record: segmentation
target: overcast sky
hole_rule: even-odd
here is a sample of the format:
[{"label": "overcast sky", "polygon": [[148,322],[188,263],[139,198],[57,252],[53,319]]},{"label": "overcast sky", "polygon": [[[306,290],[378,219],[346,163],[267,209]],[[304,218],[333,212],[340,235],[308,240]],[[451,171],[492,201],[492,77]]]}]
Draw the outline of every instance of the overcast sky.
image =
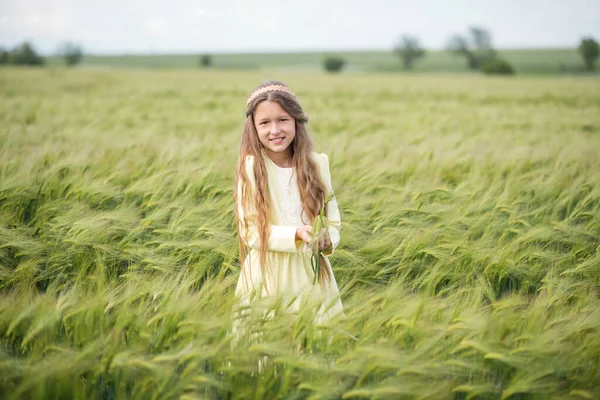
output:
[{"label": "overcast sky", "polygon": [[390,0],[281,0],[277,1],[249,0],[212,1],[190,0],[0,0],[0,46],[9,48],[25,40],[31,40],[38,50],[44,53],[54,52],[61,41],[70,40],[78,42],[90,53],[224,52],[390,49],[401,34],[408,33],[417,36],[425,48],[442,48],[453,33],[465,33],[470,25],[483,26],[492,32],[494,45],[500,48],[555,47],[575,47],[583,35],[591,35],[600,41],[600,0],[420,0],[416,1]]}]

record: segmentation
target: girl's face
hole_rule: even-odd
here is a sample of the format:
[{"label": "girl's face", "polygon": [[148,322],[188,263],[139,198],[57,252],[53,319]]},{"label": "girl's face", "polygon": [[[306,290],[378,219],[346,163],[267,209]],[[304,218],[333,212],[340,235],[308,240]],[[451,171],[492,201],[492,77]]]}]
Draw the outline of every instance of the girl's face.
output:
[{"label": "girl's face", "polygon": [[260,103],[256,108],[254,115],[254,124],[260,140],[268,155],[272,157],[276,153],[282,153],[291,152],[290,145],[293,141],[296,133],[295,128],[295,119],[281,107],[279,103],[267,100]]}]

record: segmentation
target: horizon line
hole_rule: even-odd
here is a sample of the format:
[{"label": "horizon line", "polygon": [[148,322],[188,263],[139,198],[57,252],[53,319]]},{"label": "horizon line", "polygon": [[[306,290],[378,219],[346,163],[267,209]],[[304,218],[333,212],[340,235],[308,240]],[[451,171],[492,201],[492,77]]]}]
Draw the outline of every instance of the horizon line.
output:
[{"label": "horizon line", "polygon": [[[179,56],[202,55],[243,55],[302,54],[320,53],[325,54],[356,53],[379,53],[386,52],[393,53],[395,49],[385,48],[373,48],[365,49],[358,48],[354,49],[308,49],[286,50],[278,49],[270,50],[262,49],[237,51],[233,50],[195,50],[151,51],[153,50],[143,51],[136,50],[128,51],[86,52],[84,48],[84,55],[89,56],[105,57],[116,56]],[[544,50],[577,50],[576,46],[571,47],[551,46],[530,46],[526,47],[498,47],[493,49],[497,51],[521,51]],[[450,51],[444,48],[435,48],[429,49],[425,48],[426,51],[437,52],[443,52]],[[52,52],[51,54],[45,53],[47,57],[60,56]]]}]

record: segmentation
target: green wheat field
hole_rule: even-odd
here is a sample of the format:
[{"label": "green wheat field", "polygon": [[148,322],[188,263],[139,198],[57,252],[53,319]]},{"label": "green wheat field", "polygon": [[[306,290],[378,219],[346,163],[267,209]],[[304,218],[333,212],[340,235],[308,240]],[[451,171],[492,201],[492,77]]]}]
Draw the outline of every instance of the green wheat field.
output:
[{"label": "green wheat field", "polygon": [[[0,77],[0,399],[600,399],[600,80],[596,78],[537,77],[493,78],[468,74],[341,74],[248,71],[99,69],[1,69]],[[309,127],[317,151],[329,154],[334,185],[343,220],[342,243],[331,258],[346,314],[320,327],[313,324],[314,308],[308,303],[299,315],[285,314],[278,300],[258,302],[241,317],[232,311],[239,268],[232,190],[246,97],[255,86],[268,79],[281,79],[294,89],[310,118]]]}]

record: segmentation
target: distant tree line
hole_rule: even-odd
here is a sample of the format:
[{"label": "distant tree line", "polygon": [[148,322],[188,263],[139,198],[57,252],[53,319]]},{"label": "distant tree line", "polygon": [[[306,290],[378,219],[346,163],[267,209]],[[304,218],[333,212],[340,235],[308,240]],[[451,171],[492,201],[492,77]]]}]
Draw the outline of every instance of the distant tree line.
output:
[{"label": "distant tree line", "polygon": [[[490,32],[483,28],[477,27],[471,27],[468,35],[456,35],[452,36],[447,45],[446,50],[466,59],[467,67],[471,70],[479,70],[488,74],[514,74],[514,69],[511,64],[506,61],[499,58],[497,53],[492,44],[492,37]],[[425,56],[426,52],[421,46],[417,38],[409,35],[403,35],[394,49],[395,53],[399,56],[402,62],[404,69],[408,71],[413,69],[414,62]]]},{"label": "distant tree line", "polygon": [[[516,71],[512,64],[501,58],[492,43],[492,34],[483,27],[471,27],[466,35],[455,35],[451,37],[446,46],[446,50],[465,59],[468,70],[480,71],[486,74],[513,75]],[[421,46],[417,37],[403,34],[392,50],[400,59],[404,71],[410,71],[418,61],[426,56],[426,50]],[[600,55],[600,45],[593,37],[584,37],[579,45],[578,50],[584,62],[584,69],[588,71],[595,71],[596,63]],[[323,59],[323,68],[329,72],[340,72],[346,63],[342,58],[334,56],[328,56]]]},{"label": "distant tree line", "polygon": [[[508,75],[516,73],[515,69],[508,61],[501,58],[492,43],[492,34],[487,30],[480,27],[471,27],[466,35],[455,35],[451,37],[446,46],[446,50],[465,59],[468,69],[489,74],[503,74]],[[10,50],[5,49],[0,47],[0,65],[18,65],[41,66],[45,64],[45,59],[37,52],[32,44],[26,41]],[[413,69],[416,63],[427,55],[426,50],[421,46],[417,37],[405,34],[400,37],[393,50],[398,57],[404,70],[409,71]],[[592,37],[583,37],[577,49],[583,60],[583,67],[574,70],[594,71],[600,54],[600,44]],[[57,54],[64,59],[64,63],[68,66],[73,66],[78,64],[82,61],[84,54],[82,47],[74,42],[64,42],[58,48]],[[347,65],[345,58],[335,55],[327,55],[322,59],[324,69],[328,72],[334,73],[342,71]],[[213,66],[212,56],[208,54],[203,54],[198,57],[198,65],[203,68],[209,68]],[[561,65],[560,69],[567,72],[567,66]]]},{"label": "distant tree line", "polygon": [[[40,66],[45,65],[45,59],[39,54],[31,43],[26,41],[10,50],[0,48],[0,65],[12,64],[13,65]],[[57,54],[63,58],[67,66],[73,66],[81,62],[83,55],[83,51],[81,46],[72,42],[65,42],[59,46]]]}]

